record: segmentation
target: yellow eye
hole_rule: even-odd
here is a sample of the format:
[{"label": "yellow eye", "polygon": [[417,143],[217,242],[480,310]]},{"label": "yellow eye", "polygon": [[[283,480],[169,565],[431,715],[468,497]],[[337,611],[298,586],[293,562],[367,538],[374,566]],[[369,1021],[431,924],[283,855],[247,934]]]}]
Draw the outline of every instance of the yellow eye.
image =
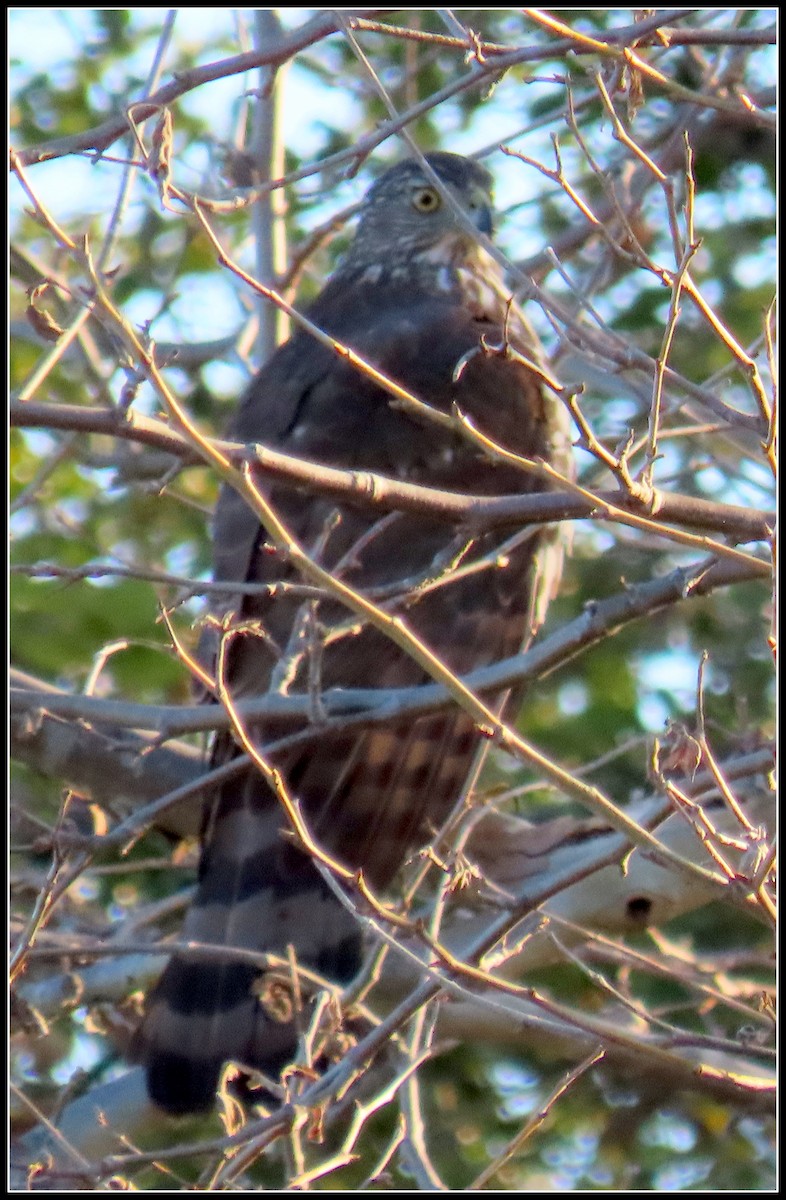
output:
[{"label": "yellow eye", "polygon": [[441,204],[441,198],[438,192],[434,188],[427,186],[416,188],[412,195],[412,204],[415,209],[420,212],[427,213],[437,210]]}]

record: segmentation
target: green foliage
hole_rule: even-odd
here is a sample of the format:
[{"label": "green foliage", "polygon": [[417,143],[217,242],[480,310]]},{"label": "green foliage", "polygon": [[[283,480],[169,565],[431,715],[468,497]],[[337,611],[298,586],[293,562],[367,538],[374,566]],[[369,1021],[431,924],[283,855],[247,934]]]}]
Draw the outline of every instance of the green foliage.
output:
[{"label": "green foliage", "polygon": [[[669,218],[670,198],[681,238],[687,236],[684,152],[666,154],[671,140],[689,126],[696,192],[694,280],[731,337],[756,361],[769,391],[763,317],[774,296],[774,129],[727,106],[743,94],[768,115],[775,75],[772,45],[643,39],[635,49],[654,70],[700,97],[694,105],[651,78],[639,78],[613,58],[567,44],[526,10],[482,9],[455,13],[481,40],[523,53],[497,73],[491,52],[355,29],[385,95],[340,31],[299,50],[291,70],[278,63],[286,174],[321,168],[285,188],[289,262],[323,223],[357,201],[377,171],[406,151],[393,136],[367,154],[365,141],[391,118],[451,89],[451,95],[411,117],[405,128],[422,150],[488,151],[502,213],[501,241],[586,335],[534,303],[527,307],[560,376],[566,353],[582,351],[595,369],[579,402],[593,429],[611,454],[634,432],[633,474],[643,471],[653,380],[591,348],[599,330],[637,353],[662,354],[673,291],[662,274],[680,269]],[[202,605],[187,588],[146,577],[164,573],[199,584],[210,572],[209,521],[218,481],[203,467],[174,471],[167,455],[117,438],[53,429],[14,429],[10,441],[12,662],[45,681],[79,693],[99,664],[95,694],[154,705],[190,703],[191,681],[160,616],[165,608],[181,641],[193,652]],[[517,728],[545,754],[585,777],[622,807],[655,787],[650,771],[654,738],[668,742],[675,728],[698,735],[698,675],[705,655],[703,706],[708,740],[718,760],[765,745],[775,732],[768,581],[762,578],[713,591],[621,626],[529,687]],[[97,156],[91,147],[25,167],[44,209],[79,247],[86,237],[95,260],[108,249],[106,288],[133,328],[149,328],[176,396],[205,433],[218,435],[256,361],[254,318],[264,323],[271,311],[222,265],[192,211],[172,196],[164,204],[127,130]],[[581,1076],[486,1186],[503,1190],[767,1190],[773,1183],[772,1128],[762,1106],[726,1101],[700,1087],[661,1094],[652,1076],[605,1063]],[[162,9],[11,10],[11,122],[16,150],[85,134],[142,97],[162,31]],[[45,279],[52,284],[36,303],[65,330],[82,317],[92,295],[84,272],[14,179],[12,185],[11,390],[27,402],[161,413],[161,399],[136,374],[114,332],[93,315],[67,345],[44,342],[28,312],[31,288]],[[771,508],[771,485],[750,375],[717,327],[683,292],[667,364],[687,385],[666,383],[655,486],[723,503]],[[464,1190],[519,1131],[575,1062],[538,1048],[484,1045],[480,1035],[425,1064],[418,1074],[428,1152],[447,1187]],[[743,1044],[744,1016],[720,994],[753,1008],[769,986],[767,930],[736,905],[716,903],[674,919],[665,930],[713,993],[611,957],[592,967],[628,1001],[683,1031]],[[706,556],[659,533],[594,520],[578,523],[573,554],[541,638],[561,629],[593,605]],[[222,162],[252,126],[253,101],[271,76],[218,75],[173,101],[172,183],[185,192],[226,199]],[[51,928],[97,936],[179,891],[187,879],[160,831],[134,844],[125,875],[90,875],[90,896],[71,891],[56,911]],[[184,71],[250,49],[253,11],[180,9],[154,91]],[[39,1044],[25,1077],[48,1112],[87,1045],[103,1047],[95,1076],[108,1077],[118,1060],[81,1010],[53,1021],[48,1061]],[[486,784],[526,816],[587,813],[532,771],[493,757]],[[589,1017],[602,1012],[607,996],[585,967],[567,960],[539,968],[523,983]],[[15,778],[18,802],[46,844],[18,859],[37,881],[47,869],[63,779],[40,791],[26,767]],[[367,1123],[355,1161],[314,1181],[314,1188],[361,1187],[396,1131],[398,1099]],[[208,215],[226,252],[251,274],[257,269],[248,205]],[[687,10],[674,22],[679,30],[760,30],[773,19],[766,10]],[[599,40],[653,13],[613,10],[553,10],[556,19]],[[297,280],[297,302],[307,304],[347,241],[339,228],[313,248]],[[596,75],[603,77],[623,129],[655,163],[667,160],[668,189],[646,173],[640,195],[628,190],[643,161],[624,146],[597,91]],[[382,24],[451,38],[442,9],[378,12]],[[248,1169],[242,1186],[285,1187],[296,1168],[273,1155]],[[423,1187],[408,1155],[396,1153],[374,1189]],[[616,481],[584,449],[577,456],[583,486],[611,490]],[[339,1147],[347,1121],[307,1142],[305,1168]],[[35,893],[22,871],[14,892],[15,935],[34,913]],[[204,1159],[195,1155],[162,1185],[203,1187]],[[735,426],[696,401],[692,386],[750,418]],[[149,1166],[128,1176],[141,1189],[162,1187],[161,1170]],[[35,45],[32,13],[52,24],[45,45]],[[84,578],[87,563],[139,573]],[[305,25],[305,10],[279,10],[287,30]],[[611,190],[631,223],[627,231],[607,209]],[[497,151],[500,142],[545,166],[546,172]],[[567,190],[603,219],[588,227]],[[568,84],[584,148],[566,119]],[[643,934],[625,943],[656,957],[656,946]],[[149,919],[159,933],[179,928],[164,915]],[[130,192],[119,204],[127,160],[132,159]],[[554,134],[567,188],[557,182]],[[154,121],[139,126],[149,149]]]}]

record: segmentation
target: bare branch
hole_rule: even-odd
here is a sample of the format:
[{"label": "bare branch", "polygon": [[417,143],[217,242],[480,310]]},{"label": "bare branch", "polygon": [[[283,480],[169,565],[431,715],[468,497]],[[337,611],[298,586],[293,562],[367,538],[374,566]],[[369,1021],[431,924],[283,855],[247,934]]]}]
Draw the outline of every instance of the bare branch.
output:
[{"label": "bare branch", "polygon": [[[658,1167],[634,1161],[595,1094],[600,1080],[622,1079],[642,1103],[624,1121],[639,1136],[645,1113],[682,1112],[688,1092],[756,1126],[756,1185],[768,1178],[762,1139],[775,1104],[771,935],[777,910],[770,660],[776,645],[775,513],[768,495],[776,467],[776,326],[767,283],[775,136],[774,25],[757,11],[636,10],[633,19],[540,10],[359,10],[234,17],[235,54],[220,59],[184,40],[188,9],[149,19],[135,10],[122,34],[143,84],[118,76],[113,44],[124,17],[97,18],[88,56],[94,91],[78,110],[91,123],[98,93],[122,97],[113,116],[92,129],[67,126],[56,102],[66,85],[35,73],[19,52],[21,136],[62,135],[10,154],[19,206],[13,229],[12,581],[19,603],[11,687],[14,852],[11,875],[14,992],[12,1113],[20,1128],[14,1179],[20,1190],[153,1186],[239,1189],[393,1187],[533,1190],[557,1136],[544,1118],[593,1095],[599,1165],[619,1187],[653,1187]],[[503,336],[477,352],[523,362],[550,408],[573,419],[578,481],[486,439],[461,412],[433,409],[305,316],[327,241],[359,207],[328,196],[374,153],[387,162],[400,142],[420,163],[441,129],[497,171],[502,224],[518,266],[482,234],[475,241],[502,268],[495,293],[540,334],[550,356],[533,362]],[[227,365],[247,372],[255,322],[220,312],[227,337],[205,338],[185,300],[195,279],[257,305],[272,325],[289,319],[410,413],[420,428],[436,420],[511,480],[519,468],[541,492],[489,496],[443,491],[213,437],[212,395],[223,404]],[[182,935],[204,798],[252,769],[267,777],[293,832],[369,950],[364,969],[346,988],[297,962],[296,946],[261,955]],[[452,815],[400,872],[400,889],[378,893],[323,846],[303,814],[297,783],[278,762],[458,705],[486,738]],[[184,1127],[152,1109],[137,1071],[100,1083],[125,1050],[140,1000],[170,953],[249,967],[290,989],[301,1038],[290,1072],[261,1085],[229,1065],[220,1090],[224,1123]],[[559,521],[577,526],[563,594],[527,651],[461,676],[414,635],[407,601],[477,579]],[[185,622],[232,595],[254,612],[301,610],[302,647],[258,622],[282,665],[267,694],[240,698],[226,658],[238,625],[207,618],[222,652],[208,668]],[[490,1065],[525,1054],[539,1074],[532,1112],[511,1135],[494,1104],[504,1076],[483,1065],[490,1102],[476,1110],[477,1144],[468,1149],[442,1095],[449,1068],[459,1090],[466,1057],[457,1052],[435,1073],[427,1064],[459,1041],[483,1046]],[[238,490],[264,531],[272,583],[207,579],[206,521],[217,481]],[[323,689],[317,665],[339,640],[373,626],[415,660],[431,682],[418,688]],[[405,525],[405,513],[445,523],[445,551],[396,587],[347,588],[354,558]],[[328,534],[295,539],[275,497],[321,496],[335,515],[364,509],[370,528],[328,573],[322,566]],[[300,101],[325,96],[285,146],[277,134],[275,82],[293,64]],[[94,160],[105,212],[77,212],[66,187],[70,154]],[[527,691],[521,729],[499,721],[494,704],[503,690]],[[212,729],[237,742],[233,761],[210,768],[202,747]],[[102,1052],[90,1075],[72,1075],[74,1036]],[[216,80],[231,92],[228,119],[200,115]],[[216,145],[252,151],[242,171],[214,167]],[[495,529],[494,554],[460,557],[459,548]],[[274,250],[282,215],[297,246],[289,264]],[[211,703],[176,703],[192,675]],[[727,1186],[721,1149],[706,1184]],[[246,238],[255,212],[260,259]],[[286,673],[299,653],[304,683]],[[86,58],[70,65],[82,88]],[[345,610],[328,631],[318,618]],[[457,206],[437,177],[442,204]]]},{"label": "bare branch", "polygon": [[[342,470],[289,455],[257,443],[250,446],[214,439],[210,440],[217,453],[238,466],[249,461],[261,474],[383,509],[430,513],[452,523],[464,522],[471,528],[481,530],[532,523],[591,518],[608,519],[608,514],[596,511],[612,502],[622,509],[640,507],[639,498],[599,491],[589,498],[561,492],[500,497],[465,496],[410,484],[368,471],[359,472]],[[20,428],[47,428],[108,435],[148,445],[179,457],[186,466],[203,461],[184,436],[162,421],[136,413],[71,406],[12,402],[10,410],[11,425]],[[715,531],[745,540],[769,540],[776,514],[686,495],[673,496],[658,490],[656,514],[660,521]]]}]

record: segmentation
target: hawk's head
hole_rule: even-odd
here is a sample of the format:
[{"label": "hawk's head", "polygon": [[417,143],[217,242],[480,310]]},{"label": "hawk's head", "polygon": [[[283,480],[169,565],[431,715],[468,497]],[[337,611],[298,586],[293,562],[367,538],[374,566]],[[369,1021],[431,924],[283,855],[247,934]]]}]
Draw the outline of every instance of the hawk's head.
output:
[{"label": "hawk's head", "polygon": [[433,262],[454,263],[473,250],[474,238],[444,193],[451,197],[472,226],[484,234],[492,233],[492,176],[482,165],[466,157],[444,152],[427,155],[426,160],[438,178],[441,186],[437,186],[416,160],[407,160],[392,167],[375,182],[366,198],[357,232],[343,264],[344,269],[378,263],[387,266],[416,259],[427,259]]}]

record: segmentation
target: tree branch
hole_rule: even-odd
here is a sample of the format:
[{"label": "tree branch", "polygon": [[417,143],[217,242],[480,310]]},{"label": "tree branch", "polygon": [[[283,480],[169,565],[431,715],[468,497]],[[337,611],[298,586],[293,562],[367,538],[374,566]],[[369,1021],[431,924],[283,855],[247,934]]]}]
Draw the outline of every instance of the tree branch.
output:
[{"label": "tree branch", "polygon": [[[326,466],[277,451],[258,442],[250,445],[210,439],[216,450],[237,465],[249,461],[262,475],[386,511],[398,510],[432,515],[451,523],[462,523],[479,532],[495,528],[570,519],[605,519],[592,502],[573,493],[554,492],[502,497],[483,497],[457,494],[418,486],[367,471],[350,471]],[[186,465],[205,465],[186,439],[162,421],[135,412],[39,403],[10,402],[10,425],[19,428],[46,428],[107,435],[155,447],[179,458]],[[723,533],[740,541],[769,539],[775,524],[775,513],[678,494],[657,491],[655,511],[643,507],[637,498],[617,492],[597,491],[596,495],[603,504],[613,504],[630,512],[645,511],[662,522]]]},{"label": "tree branch", "polygon": [[[45,775],[62,781],[110,806],[120,795],[147,803],[155,799],[166,818],[155,817],[162,827],[193,834],[199,805],[192,795],[183,803],[170,808],[170,793],[195,781],[204,765],[189,747],[158,746],[158,741],[175,733],[229,728],[229,715],[219,705],[155,706],[69,694],[12,670],[10,695],[12,755]],[[657,612],[668,605],[710,594],[716,588],[750,580],[751,575],[737,565],[705,563],[629,589],[586,608],[581,615],[523,653],[465,677],[464,684],[474,691],[497,691],[545,676],[632,620]],[[292,728],[291,742],[324,736],[326,729],[355,727],[430,712],[450,702],[448,693],[439,683],[404,689],[346,689],[324,692],[320,700],[327,721],[312,727],[313,698],[294,695],[270,695],[242,702],[237,706],[245,721],[265,719],[272,738]],[[149,729],[157,735],[152,741],[128,730]],[[107,733],[93,727],[102,724],[110,727]]]}]

